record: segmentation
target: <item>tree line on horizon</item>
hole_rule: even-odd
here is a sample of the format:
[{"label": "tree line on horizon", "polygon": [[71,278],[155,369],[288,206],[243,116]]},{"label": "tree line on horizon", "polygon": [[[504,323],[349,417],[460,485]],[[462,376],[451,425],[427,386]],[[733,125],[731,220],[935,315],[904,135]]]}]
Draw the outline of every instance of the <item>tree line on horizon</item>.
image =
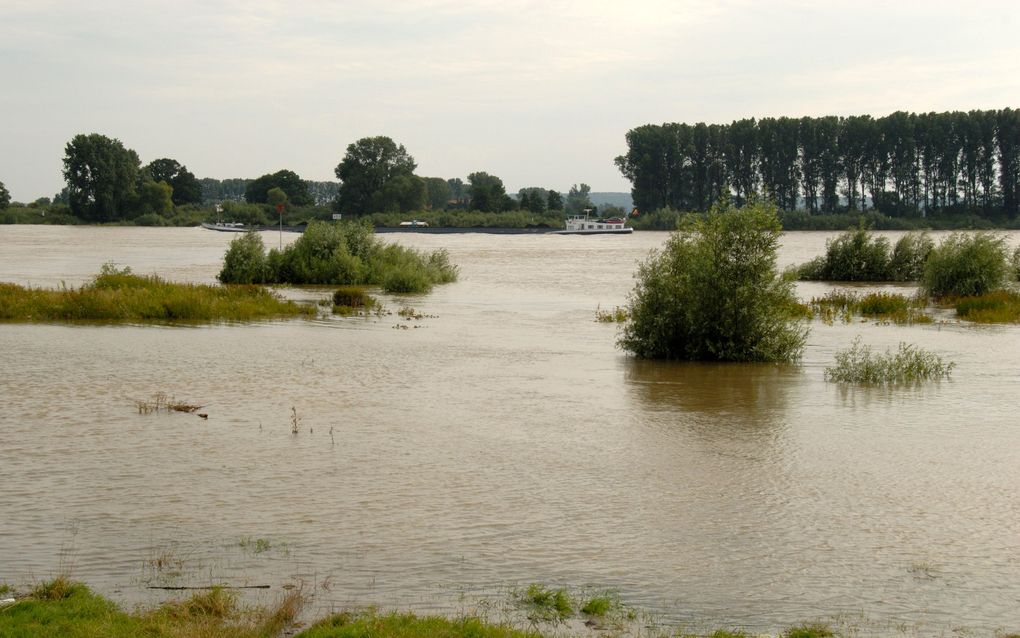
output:
[{"label": "tree line on horizon", "polygon": [[773,200],[782,210],[804,209],[813,214],[874,210],[893,217],[974,214],[987,218],[1017,217],[1020,200],[1020,109],[930,113],[896,112],[884,117],[856,116],[743,119],[728,124],[682,123],[647,124],[626,133],[627,153],[614,159],[617,166],[631,183],[634,205],[642,211],[659,210],[706,211],[722,197],[733,197],[738,205],[760,195]]},{"label": "tree line on horizon", "polygon": [[[330,210],[355,217],[376,213],[406,213],[429,210],[467,210],[491,213],[523,211],[540,214],[562,211],[574,213],[593,207],[588,184],[573,185],[565,197],[555,190],[538,187],[521,188],[516,198],[508,194],[500,178],[483,171],[470,172],[466,182],[459,178],[420,177],[414,173],[417,163],[403,146],[384,136],[363,138],[349,145],[335,171],[339,182],[302,180],[294,171],[284,169],[252,179],[199,179],[176,159],[160,158],[143,166],[137,153],[116,139],[95,133],[75,135],[66,145],[62,171],[67,185],[51,199],[42,197],[28,207],[63,205],[78,219],[96,224],[133,220],[153,224],[164,223],[182,208],[223,204],[223,210],[236,212],[252,223],[266,223],[266,212],[281,204],[289,209],[318,208],[317,216]],[[7,206],[10,195],[0,183],[0,204]]]}]

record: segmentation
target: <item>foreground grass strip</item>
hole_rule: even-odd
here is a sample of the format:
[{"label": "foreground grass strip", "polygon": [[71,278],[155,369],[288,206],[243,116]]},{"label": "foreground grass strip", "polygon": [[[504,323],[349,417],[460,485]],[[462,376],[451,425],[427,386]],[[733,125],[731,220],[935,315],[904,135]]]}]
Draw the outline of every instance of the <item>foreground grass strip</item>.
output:
[{"label": "foreground grass strip", "polygon": [[477,618],[446,619],[441,617],[419,617],[413,614],[394,613],[385,615],[340,613],[320,621],[302,633],[298,634],[298,638],[537,638],[541,634],[519,630],[503,625],[488,624]]},{"label": "foreground grass strip", "polygon": [[948,378],[956,363],[945,363],[939,356],[909,344],[901,343],[895,353],[887,351],[883,354],[874,352],[871,347],[861,343],[861,339],[857,336],[850,348],[836,352],[834,366],[826,369],[824,373],[826,380],[839,383],[871,385],[901,385]]},{"label": "foreground grass strip", "polygon": [[119,270],[105,265],[100,274],[91,282],[79,288],[37,289],[6,283],[0,284],[0,320],[29,322],[46,321],[171,322],[245,321],[272,318],[315,315],[314,307],[283,300],[271,291],[259,286],[218,286],[172,283],[155,276],[140,276],[132,274],[129,269]]},{"label": "foreground grass strip", "polygon": [[151,611],[132,614],[125,613],[112,602],[91,592],[87,586],[59,577],[37,587],[29,596],[0,611],[0,636],[7,638],[57,638],[126,638],[140,636],[175,638],[268,638],[277,635],[296,618],[300,600],[293,595],[286,596],[274,610],[239,609],[235,593],[217,587],[184,600],[167,603]]}]

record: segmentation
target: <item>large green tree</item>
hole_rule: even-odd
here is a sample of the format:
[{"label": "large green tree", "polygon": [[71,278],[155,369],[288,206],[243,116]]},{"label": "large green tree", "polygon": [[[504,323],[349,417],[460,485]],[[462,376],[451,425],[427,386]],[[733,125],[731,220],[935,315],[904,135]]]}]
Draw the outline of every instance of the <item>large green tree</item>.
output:
[{"label": "large green tree", "polygon": [[427,186],[423,179],[414,175],[398,175],[385,182],[381,189],[374,193],[371,202],[371,210],[376,212],[401,213],[424,210],[427,200]]},{"label": "large green tree", "polygon": [[546,212],[548,205],[547,190],[539,187],[530,187],[520,189],[518,193],[518,203],[520,208],[538,214],[542,214]]},{"label": "large green tree", "polygon": [[482,171],[472,173],[467,176],[469,184],[468,191],[471,209],[484,212],[497,212],[503,209],[506,193],[504,185],[500,178]]},{"label": "large green tree", "polygon": [[309,192],[307,183],[294,172],[284,169],[271,174],[266,174],[249,183],[245,191],[245,199],[250,203],[267,203],[268,192],[274,188],[279,188],[285,192],[290,203],[295,206],[305,206],[315,203]]},{"label": "large green tree", "polygon": [[568,215],[579,215],[584,213],[585,209],[590,209],[595,207],[590,198],[591,187],[588,184],[582,183],[579,185],[573,184],[569,190],[565,202],[565,210]]},{"label": "large green tree", "polygon": [[423,178],[425,183],[427,194],[427,204],[430,209],[435,210],[442,210],[446,208],[447,204],[451,197],[451,188],[449,183],[446,179],[435,177]]},{"label": "large green tree", "polygon": [[8,207],[10,203],[10,193],[2,182],[0,182],[0,210],[4,209]]},{"label": "large green tree", "polygon": [[202,203],[202,186],[194,175],[183,165],[171,158],[160,158],[149,163],[142,170],[155,182],[164,182],[172,188],[172,201],[174,205],[198,204]]},{"label": "large green tree", "polygon": [[337,198],[333,206],[343,213],[359,215],[377,212],[374,208],[380,200],[378,195],[391,180],[402,177],[411,177],[417,166],[412,156],[408,154],[404,146],[385,136],[363,138],[351,144],[347,147],[345,156],[335,169],[335,173],[340,182]]},{"label": "large green tree", "polygon": [[140,160],[135,151],[125,148],[119,140],[96,134],[79,134],[70,140],[65,147],[63,175],[68,185],[69,203],[73,213],[84,220],[95,222],[110,222],[131,217],[137,198],[136,188],[139,181]]}]

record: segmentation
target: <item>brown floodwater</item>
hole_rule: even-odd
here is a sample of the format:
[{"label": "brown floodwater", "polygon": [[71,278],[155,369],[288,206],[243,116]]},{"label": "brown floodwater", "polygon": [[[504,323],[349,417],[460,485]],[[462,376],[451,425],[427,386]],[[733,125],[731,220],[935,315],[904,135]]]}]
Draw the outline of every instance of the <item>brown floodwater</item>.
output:
[{"label": "brown floodwater", "polygon": [[[946,633],[961,626],[982,634],[1020,630],[1020,458],[1020,326],[980,326],[950,321],[918,326],[813,323],[802,362],[791,366],[686,364],[637,361],[614,346],[618,326],[594,322],[595,309],[625,304],[637,263],[667,235],[641,231],[627,237],[386,234],[383,239],[425,249],[448,248],[461,280],[418,296],[379,295],[392,312],[408,304],[427,316],[414,322],[394,315],[201,326],[0,324],[0,581],[19,584],[51,577],[64,567],[102,593],[128,603],[152,600],[154,584],[302,584],[315,593],[314,610],[366,604],[455,614],[476,600],[528,582],[616,589],[623,600],[678,625],[770,630],[835,614],[863,615],[891,632]],[[213,282],[231,235],[198,229],[97,228],[0,226],[0,280],[40,286],[79,285],[108,261],[180,281]],[[909,341],[957,362],[950,380],[907,389],[848,388],[824,382],[823,369],[857,336],[880,349]],[[830,233],[791,233],[783,238],[782,267],[820,254]],[[160,392],[204,407],[208,420],[185,414],[139,414],[134,403]],[[300,300],[326,297],[328,289],[283,291]],[[802,297],[822,294],[832,286],[812,282],[798,288]],[[299,434],[292,434],[292,408],[299,417]]]}]

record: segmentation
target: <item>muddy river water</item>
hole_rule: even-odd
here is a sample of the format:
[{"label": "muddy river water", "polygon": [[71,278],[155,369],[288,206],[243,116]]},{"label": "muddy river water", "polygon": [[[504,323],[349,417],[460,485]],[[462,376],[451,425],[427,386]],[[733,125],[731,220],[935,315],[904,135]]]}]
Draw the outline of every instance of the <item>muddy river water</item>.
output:
[{"label": "muddy river water", "polygon": [[[0,325],[0,582],[32,583],[64,569],[122,603],[151,601],[153,584],[302,584],[314,590],[318,609],[365,604],[454,614],[472,599],[526,583],[615,589],[624,601],[678,624],[766,631],[835,614],[862,614],[881,627],[944,635],[961,626],[983,635],[1020,626],[1020,326],[980,326],[948,321],[912,326],[814,322],[799,365],[699,365],[637,361],[615,347],[617,325],[594,322],[595,309],[625,304],[637,262],[665,240],[664,233],[639,232],[627,237],[398,234],[383,239],[426,249],[447,248],[461,280],[416,297],[379,296],[390,311],[409,305],[426,316],[410,321],[394,315],[202,326]],[[0,280],[38,286],[79,285],[108,261],[178,281],[213,282],[231,235],[199,229],[8,227],[0,228]],[[824,381],[823,370],[857,336],[880,349],[905,341],[934,351],[958,364],[949,381],[896,390],[842,387]],[[139,414],[134,403],[160,392],[204,406],[208,421],[186,414]],[[793,233],[783,237],[782,266],[820,255],[830,233]],[[329,290],[284,290],[299,300],[324,297]],[[802,298],[825,293],[831,285],[801,284]]]}]

